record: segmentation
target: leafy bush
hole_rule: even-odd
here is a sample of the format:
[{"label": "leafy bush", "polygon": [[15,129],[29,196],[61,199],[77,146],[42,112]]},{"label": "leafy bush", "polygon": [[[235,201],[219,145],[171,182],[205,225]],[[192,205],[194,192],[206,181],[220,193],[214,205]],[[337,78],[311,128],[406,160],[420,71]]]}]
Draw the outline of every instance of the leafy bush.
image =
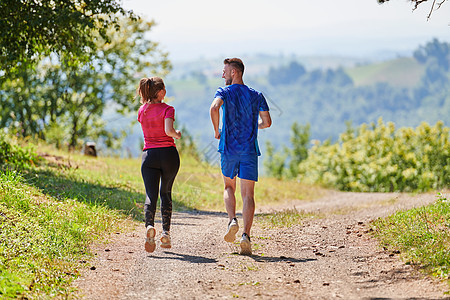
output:
[{"label": "leafy bush", "polygon": [[0,166],[7,165],[12,165],[16,168],[25,168],[26,166],[33,165],[38,161],[38,157],[34,150],[31,146],[22,147],[16,144],[10,139],[5,136],[0,134]]},{"label": "leafy bush", "polygon": [[284,147],[283,151],[284,153],[275,152],[274,147],[270,141],[266,141],[266,151],[264,163],[265,170],[269,175],[278,179],[282,179],[283,177],[294,178],[298,175],[298,167],[299,163],[307,158],[308,154],[308,147],[310,139],[310,124],[300,125],[296,122],[294,122],[291,128],[292,132],[290,139],[292,148]]},{"label": "leafy bush", "polygon": [[342,134],[338,143],[333,144],[327,142],[313,146],[309,152],[308,159],[299,164],[299,179],[305,182],[313,182],[347,191],[375,191],[379,192],[400,191],[423,191],[448,187],[450,183],[450,153],[449,128],[444,126],[442,122],[438,122],[433,126],[423,123],[415,129],[411,128],[401,128],[397,131],[394,124],[390,122],[386,124],[380,118],[378,124],[369,126],[365,123],[357,130],[349,128],[346,133]]}]

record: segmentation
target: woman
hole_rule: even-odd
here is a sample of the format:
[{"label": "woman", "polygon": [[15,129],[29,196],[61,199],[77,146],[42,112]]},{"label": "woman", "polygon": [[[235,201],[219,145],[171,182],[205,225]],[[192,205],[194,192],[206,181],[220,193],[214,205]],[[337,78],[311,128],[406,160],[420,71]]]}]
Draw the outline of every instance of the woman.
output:
[{"label": "woman", "polygon": [[145,250],[148,252],[154,252],[156,245],[155,240],[156,232],[154,225],[154,221],[159,190],[161,201],[162,229],[161,248],[171,248],[170,229],[172,210],[172,203],[171,192],[174,180],[179,169],[180,161],[174,140],[181,138],[181,132],[173,127],[175,111],[173,107],[162,102],[166,94],[165,86],[163,81],[160,77],[141,78],[137,92],[140,97],[142,105],[139,109],[138,114],[138,120],[141,124],[143,132],[145,144],[143,149],[141,171],[145,187],[146,194],[145,209],[144,207],[145,217],[146,235]]}]

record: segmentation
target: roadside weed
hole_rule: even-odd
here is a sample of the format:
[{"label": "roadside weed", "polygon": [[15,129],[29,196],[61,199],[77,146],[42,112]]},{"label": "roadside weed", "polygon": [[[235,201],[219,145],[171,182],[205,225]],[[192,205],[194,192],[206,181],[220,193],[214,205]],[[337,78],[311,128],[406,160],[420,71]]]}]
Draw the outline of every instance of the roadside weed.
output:
[{"label": "roadside weed", "polygon": [[437,201],[430,205],[397,213],[387,218],[377,220],[373,223],[375,236],[379,239],[382,245],[388,249],[400,251],[403,258],[408,264],[419,265],[423,267],[435,276],[442,278],[449,279],[450,271],[450,201],[439,193]]},{"label": "roadside weed", "polygon": [[310,213],[306,213],[298,210],[294,208],[295,209],[286,209],[281,211],[277,211],[272,213],[268,213],[260,214],[256,215],[256,220],[264,227],[273,227],[277,228],[290,227],[297,225],[301,225],[303,220],[314,217],[315,215]]}]

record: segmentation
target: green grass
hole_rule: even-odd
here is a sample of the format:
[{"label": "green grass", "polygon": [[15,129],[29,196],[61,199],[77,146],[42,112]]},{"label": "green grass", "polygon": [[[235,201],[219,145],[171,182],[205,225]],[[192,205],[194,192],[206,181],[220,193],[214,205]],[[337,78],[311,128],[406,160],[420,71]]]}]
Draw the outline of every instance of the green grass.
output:
[{"label": "green grass", "polygon": [[359,66],[347,70],[347,72],[354,82],[356,86],[361,86],[372,85],[378,82],[386,82],[398,87],[413,87],[417,85],[424,73],[424,67],[412,58],[400,58],[382,63]]},{"label": "green grass", "polygon": [[[0,170],[0,298],[62,298],[71,295],[71,283],[78,275],[78,270],[88,267],[92,254],[88,247],[94,242],[102,242],[109,233],[130,230],[135,226],[141,225],[143,220],[144,187],[140,172],[140,159],[123,159],[108,157],[94,158],[72,153],[62,152],[41,144],[35,144],[43,158],[15,171],[10,164]],[[182,155],[180,171],[175,182],[173,193],[174,210],[184,210],[188,209],[224,211],[223,196],[223,184],[219,169],[203,163],[192,156]],[[294,181],[287,183],[269,178],[261,178],[256,188],[257,205],[267,205],[279,203],[284,200],[301,199],[319,196],[324,190],[302,185]],[[238,200],[238,209],[242,209],[242,201]],[[29,163],[25,159],[24,166]]]},{"label": "green grass", "polygon": [[[38,145],[39,150],[50,153],[41,163],[16,171],[9,166],[0,170],[0,298],[62,298],[71,296],[71,283],[78,275],[79,270],[88,267],[92,254],[88,247],[94,242],[102,242],[110,232],[125,231],[142,224],[143,215],[144,189],[140,172],[140,159],[96,158],[56,151],[46,146]],[[374,223],[376,235],[385,247],[400,251],[408,263],[421,265],[436,275],[448,278],[450,258],[450,218],[449,201],[441,196],[436,203],[430,206],[396,214],[386,219],[381,219]],[[223,184],[219,169],[203,163],[191,156],[181,155],[181,168],[176,180],[173,192],[175,210],[194,209],[224,211],[222,196]],[[296,199],[314,199],[327,191],[317,187],[304,185],[294,181],[282,181],[271,178],[261,178],[256,187],[256,206],[277,205],[284,201]],[[315,216],[294,209],[256,216],[256,221],[264,227],[281,228],[296,226],[304,220]],[[238,209],[242,209],[242,201],[238,200]]]},{"label": "green grass", "polygon": [[279,228],[287,228],[292,227],[296,225],[301,225],[303,220],[311,218],[316,217],[316,215],[310,213],[306,213],[302,211],[298,211],[297,209],[285,209],[285,210],[269,213],[260,214],[256,215],[256,221],[264,227]]},{"label": "green grass", "polygon": [[434,204],[397,213],[385,219],[378,219],[373,223],[374,229],[374,234],[380,241],[384,247],[392,251],[400,251],[402,257],[408,264],[417,265],[423,268],[429,273],[448,280],[450,275],[450,201],[440,194],[438,199]]},{"label": "green grass", "polygon": [[106,232],[120,230],[124,217],[102,205],[92,203],[88,204],[79,202],[75,199],[66,198],[56,199],[41,192],[38,188],[31,185],[21,175],[14,171],[0,171],[0,178],[0,276],[0,297],[5,298],[34,298],[38,296],[57,297],[67,296],[70,291],[69,284],[77,274],[77,270],[82,267],[82,262],[90,257],[88,246]]}]

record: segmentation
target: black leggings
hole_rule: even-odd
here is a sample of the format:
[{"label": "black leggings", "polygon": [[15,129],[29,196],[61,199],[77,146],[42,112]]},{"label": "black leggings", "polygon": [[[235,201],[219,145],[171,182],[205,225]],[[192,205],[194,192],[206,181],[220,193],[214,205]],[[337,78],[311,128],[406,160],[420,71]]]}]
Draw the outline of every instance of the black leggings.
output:
[{"label": "black leggings", "polygon": [[154,221],[158,197],[158,189],[161,197],[161,206],[162,226],[164,231],[169,231],[170,227],[172,211],[172,203],[171,190],[180,165],[179,153],[175,147],[165,147],[163,148],[152,148],[145,150],[142,155],[142,160],[141,171],[145,187],[146,194],[146,198],[144,210],[145,214],[145,226],[151,225],[154,226]]}]

